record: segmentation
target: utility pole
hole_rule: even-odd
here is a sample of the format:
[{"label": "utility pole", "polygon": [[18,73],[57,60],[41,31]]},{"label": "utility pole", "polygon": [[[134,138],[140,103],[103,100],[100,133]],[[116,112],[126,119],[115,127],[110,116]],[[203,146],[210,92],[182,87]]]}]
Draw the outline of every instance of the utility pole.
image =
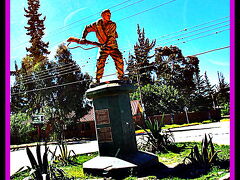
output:
[{"label": "utility pole", "polygon": [[142,95],[140,81],[140,77],[141,75],[139,73],[139,67],[137,62],[134,64],[137,65],[136,73],[138,86],[139,88],[140,101],[143,111],[143,116],[145,120],[146,118],[145,109],[142,99]]}]

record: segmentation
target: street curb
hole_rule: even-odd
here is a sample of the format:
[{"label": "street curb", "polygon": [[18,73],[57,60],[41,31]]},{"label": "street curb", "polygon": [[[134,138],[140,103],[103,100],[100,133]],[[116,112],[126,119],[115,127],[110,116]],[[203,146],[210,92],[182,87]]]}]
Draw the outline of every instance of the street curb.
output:
[{"label": "street curb", "polygon": [[[10,150],[21,149],[19,148],[33,147],[38,145],[36,144],[42,145],[40,146],[45,145],[45,142],[36,142],[34,143],[24,144],[16,145],[12,145],[10,146]],[[74,144],[71,142],[81,143],[89,141],[90,141],[92,140],[87,140],[83,139],[81,140],[70,139],[66,140],[67,143],[72,144]],[[47,145],[58,144],[58,143],[57,141],[53,141],[51,142],[47,142]]]}]

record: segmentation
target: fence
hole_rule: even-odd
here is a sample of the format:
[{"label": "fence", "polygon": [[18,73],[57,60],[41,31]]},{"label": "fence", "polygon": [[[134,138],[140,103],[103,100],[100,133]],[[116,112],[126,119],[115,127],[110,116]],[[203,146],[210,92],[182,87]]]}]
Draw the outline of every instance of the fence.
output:
[{"label": "fence", "polygon": [[[221,113],[220,109],[216,109],[216,110],[203,111],[199,112],[189,112],[187,113],[188,117],[189,123],[200,122],[211,119],[217,120],[221,119]],[[188,123],[187,120],[186,113],[184,112],[182,113],[176,113],[172,116],[171,114],[165,114],[164,117],[164,124],[168,125],[171,124],[183,124]],[[155,115],[153,116],[149,116],[148,118],[152,120],[152,119],[156,119],[160,120],[162,119],[162,115]]]}]

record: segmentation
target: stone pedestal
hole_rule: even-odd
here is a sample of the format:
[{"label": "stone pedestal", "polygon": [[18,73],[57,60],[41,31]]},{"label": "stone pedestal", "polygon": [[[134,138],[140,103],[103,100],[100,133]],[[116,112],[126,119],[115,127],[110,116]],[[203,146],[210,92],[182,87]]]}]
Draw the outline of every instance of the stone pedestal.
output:
[{"label": "stone pedestal", "polygon": [[131,107],[130,103],[129,92],[133,92],[137,87],[127,83],[120,83],[117,81],[113,81],[116,83],[110,83],[97,86],[89,89],[86,93],[87,98],[93,99],[93,102],[95,114],[95,121],[97,133],[97,138],[99,146],[99,152],[100,156],[117,156],[121,154],[126,154],[136,152],[137,150],[135,134],[135,129],[132,117]]},{"label": "stone pedestal", "polygon": [[158,157],[153,154],[145,152],[139,151],[138,152],[137,148],[134,123],[132,117],[131,106],[130,102],[129,93],[135,91],[136,87],[131,84],[124,82],[116,80],[117,81],[111,81],[89,89],[86,93],[87,98],[92,99],[94,107],[95,115],[95,121],[97,133],[97,137],[99,148],[99,156],[88,161],[83,164],[83,169],[85,173],[89,173],[99,175],[101,176],[108,173],[118,175],[116,176],[123,175],[129,172],[129,169],[142,169],[154,165],[158,163]]}]

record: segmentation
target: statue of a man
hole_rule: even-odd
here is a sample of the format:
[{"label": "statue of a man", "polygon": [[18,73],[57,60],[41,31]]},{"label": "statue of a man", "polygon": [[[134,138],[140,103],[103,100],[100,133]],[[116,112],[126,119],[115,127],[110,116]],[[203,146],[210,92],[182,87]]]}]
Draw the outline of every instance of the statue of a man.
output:
[{"label": "statue of a man", "polygon": [[96,81],[98,83],[99,83],[101,78],[102,78],[104,72],[104,68],[106,60],[109,55],[111,56],[115,63],[116,68],[119,81],[123,79],[124,71],[124,65],[122,55],[118,48],[118,45],[116,39],[118,35],[116,31],[116,23],[110,20],[111,16],[111,13],[109,9],[105,9],[107,10],[102,11],[101,16],[102,18],[91,24],[86,26],[83,32],[81,40],[77,38],[70,37],[67,42],[75,42],[79,43],[81,41],[86,41],[86,37],[89,32],[95,32],[98,40],[100,44],[103,44],[100,48],[99,56],[97,60]]}]

